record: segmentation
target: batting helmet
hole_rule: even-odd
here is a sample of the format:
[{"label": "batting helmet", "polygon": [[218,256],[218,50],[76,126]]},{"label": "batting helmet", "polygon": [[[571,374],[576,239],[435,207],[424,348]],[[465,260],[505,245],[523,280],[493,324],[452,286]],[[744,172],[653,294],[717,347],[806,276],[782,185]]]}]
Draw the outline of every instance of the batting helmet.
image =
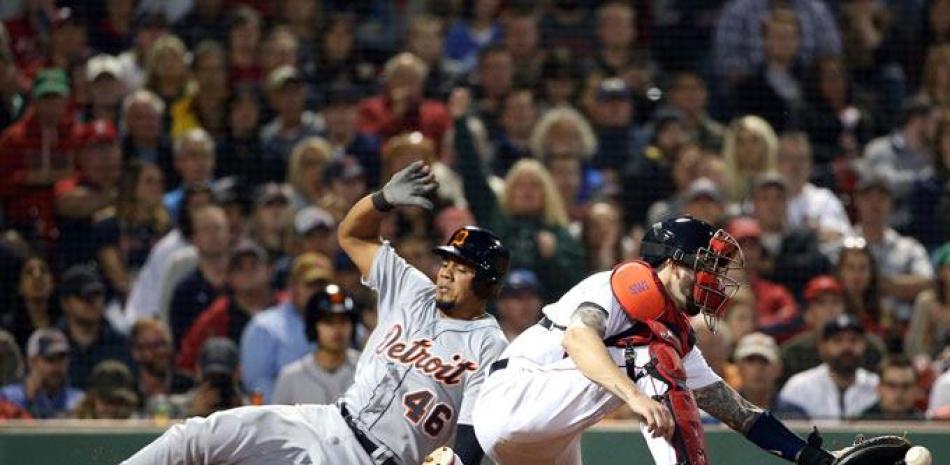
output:
[{"label": "batting helmet", "polygon": [[333,284],[328,284],[324,291],[316,292],[307,302],[305,309],[305,314],[306,334],[309,341],[313,342],[317,342],[316,324],[323,319],[331,315],[341,314],[350,318],[354,325],[358,322],[359,316],[359,311],[353,299],[337,285]]},{"label": "batting helmet", "polygon": [[461,261],[473,267],[475,271],[476,294],[484,298],[491,297],[498,289],[508,270],[510,259],[510,253],[497,236],[488,230],[474,226],[466,226],[454,232],[445,245],[435,247],[434,252],[444,258],[453,258]]}]

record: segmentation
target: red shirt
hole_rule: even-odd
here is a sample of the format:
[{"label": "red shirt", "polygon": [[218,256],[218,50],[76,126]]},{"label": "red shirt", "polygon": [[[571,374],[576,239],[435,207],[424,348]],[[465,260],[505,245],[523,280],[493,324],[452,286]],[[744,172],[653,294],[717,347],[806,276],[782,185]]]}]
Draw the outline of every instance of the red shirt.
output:
[{"label": "red shirt", "polygon": [[438,146],[452,123],[450,116],[444,104],[433,100],[424,100],[400,119],[396,119],[393,115],[388,101],[382,95],[363,99],[359,104],[358,127],[360,131],[379,135],[383,141],[393,136],[408,132],[418,131],[431,140]]},{"label": "red shirt", "polygon": [[[55,237],[54,184],[68,176],[73,166],[73,156],[78,144],[73,132],[73,122],[71,116],[64,118],[55,130],[43,131],[35,117],[33,109],[29,108],[24,117],[0,134],[0,172],[4,178],[0,185],[0,201],[3,205],[3,212],[8,225],[35,230],[47,238]],[[45,168],[57,171],[59,177],[50,184],[40,185],[29,185],[26,181],[30,172],[39,172]]]},{"label": "red shirt", "polygon": [[751,279],[751,288],[756,299],[756,325],[762,331],[774,337],[779,344],[801,331],[801,322],[796,302],[794,298],[786,288],[778,284],[759,278]]}]

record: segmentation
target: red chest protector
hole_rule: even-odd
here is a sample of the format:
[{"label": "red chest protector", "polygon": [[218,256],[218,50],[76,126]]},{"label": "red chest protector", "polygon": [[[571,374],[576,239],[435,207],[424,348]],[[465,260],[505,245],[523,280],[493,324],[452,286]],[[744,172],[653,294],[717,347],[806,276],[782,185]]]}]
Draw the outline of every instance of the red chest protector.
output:
[{"label": "red chest protector", "polygon": [[[662,403],[672,412],[676,426],[671,443],[676,451],[678,465],[708,465],[705,449],[704,436],[698,408],[691,392],[686,385],[686,373],[681,360],[696,342],[688,317],[676,308],[651,267],[643,262],[634,261],[620,264],[611,275],[611,287],[615,298],[634,323],[632,328],[604,342],[608,345],[631,348],[649,346],[650,361],[644,368],[647,374],[664,382],[670,387],[666,393],[654,398]],[[633,379],[641,375],[635,372],[633,353],[628,350],[627,362],[627,373]]]}]

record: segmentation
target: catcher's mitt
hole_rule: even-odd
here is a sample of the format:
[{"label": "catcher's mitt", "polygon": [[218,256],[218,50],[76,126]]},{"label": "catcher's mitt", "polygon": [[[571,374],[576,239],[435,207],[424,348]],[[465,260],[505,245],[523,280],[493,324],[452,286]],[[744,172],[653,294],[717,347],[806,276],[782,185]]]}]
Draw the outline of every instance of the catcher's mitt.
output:
[{"label": "catcher's mitt", "polygon": [[902,464],[906,453],[913,446],[906,438],[893,435],[884,435],[866,439],[859,437],[852,446],[831,453],[836,457],[835,465],[893,465]]}]

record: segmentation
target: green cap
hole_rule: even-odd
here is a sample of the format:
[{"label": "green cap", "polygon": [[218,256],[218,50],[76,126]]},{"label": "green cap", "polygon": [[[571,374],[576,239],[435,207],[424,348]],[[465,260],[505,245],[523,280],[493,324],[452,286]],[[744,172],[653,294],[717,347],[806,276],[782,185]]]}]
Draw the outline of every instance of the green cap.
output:
[{"label": "green cap", "polygon": [[936,250],[933,257],[934,265],[938,272],[941,267],[945,265],[950,265],[950,241]]},{"label": "green cap", "polygon": [[70,88],[66,74],[62,69],[54,68],[39,71],[33,81],[33,89],[32,91],[33,97],[37,98],[52,94],[63,96],[68,96],[70,92]]}]

